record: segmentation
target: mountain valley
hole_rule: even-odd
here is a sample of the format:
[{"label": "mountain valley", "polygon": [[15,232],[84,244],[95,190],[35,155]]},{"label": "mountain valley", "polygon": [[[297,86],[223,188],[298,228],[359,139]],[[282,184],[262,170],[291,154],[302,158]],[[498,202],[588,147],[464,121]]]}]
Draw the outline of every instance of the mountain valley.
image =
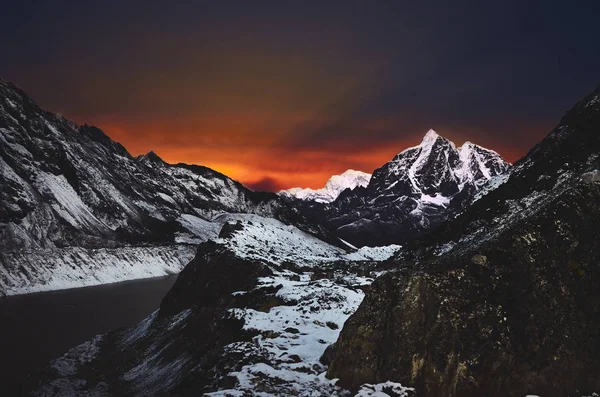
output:
[{"label": "mountain valley", "polygon": [[199,166],[165,163],[153,152],[135,158],[95,127],[80,126],[40,109],[15,85],[0,83],[1,172],[0,221],[0,286],[5,295],[180,273],[157,310],[137,325],[101,334],[64,354],[28,378],[23,390],[31,396],[190,396],[369,396],[373,397],[456,396],[588,396],[600,391],[600,335],[598,231],[600,211],[600,87],[569,110],[556,128],[524,157],[511,166],[496,152],[468,142],[459,147],[430,129],[419,145],[406,149],[371,174],[350,171],[332,178],[323,190],[292,189],[278,194],[253,191],[213,170]]}]

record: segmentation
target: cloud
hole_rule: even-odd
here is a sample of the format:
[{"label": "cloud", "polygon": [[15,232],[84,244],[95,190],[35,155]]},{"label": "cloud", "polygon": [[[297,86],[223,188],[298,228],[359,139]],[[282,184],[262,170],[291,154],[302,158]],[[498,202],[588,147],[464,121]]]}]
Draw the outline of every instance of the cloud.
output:
[{"label": "cloud", "polygon": [[261,179],[253,182],[249,182],[243,183],[250,189],[255,191],[259,191],[276,192],[282,190],[282,183],[277,180],[273,178],[269,177],[265,177]]}]

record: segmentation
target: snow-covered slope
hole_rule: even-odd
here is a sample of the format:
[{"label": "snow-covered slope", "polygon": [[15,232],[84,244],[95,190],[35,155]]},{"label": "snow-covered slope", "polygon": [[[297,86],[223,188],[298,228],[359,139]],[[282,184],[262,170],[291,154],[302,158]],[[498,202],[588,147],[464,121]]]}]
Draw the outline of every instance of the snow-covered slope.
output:
[{"label": "snow-covered slope", "polygon": [[331,204],[299,203],[299,207],[314,219],[329,226],[342,238],[356,245],[384,245],[412,240],[433,229],[443,221],[458,213],[471,203],[475,195],[496,178],[509,170],[510,165],[495,152],[467,141],[460,148],[447,139],[440,136],[433,130],[429,130],[418,145],[404,150],[383,166],[375,171],[366,187],[344,192]]},{"label": "snow-covered slope", "polygon": [[[222,225],[212,219],[222,213],[254,213],[272,217],[297,225],[314,234],[325,235],[319,227],[304,222],[302,216],[275,194],[253,192],[234,180],[206,167],[182,164],[169,165],[152,152],[136,158],[131,156],[124,147],[113,141],[98,128],[78,125],[58,115],[44,111],[19,88],[0,79],[0,245],[5,259],[0,268],[0,294],[18,291],[50,289],[62,284],[72,286],[94,284],[98,282],[84,267],[102,268],[102,264],[83,261],[70,262],[71,247],[105,251],[91,252],[88,257],[103,261],[114,277],[98,277],[102,280],[120,281],[139,275],[163,273],[163,268],[175,271],[182,269],[182,258],[173,256],[168,262],[161,265],[149,258],[147,262],[129,261],[127,266],[139,267],[134,271],[113,272],[115,264],[124,264],[124,258],[132,258],[127,254],[120,255],[120,248],[158,246],[194,245],[216,236]],[[39,267],[32,261],[41,255],[54,258],[52,269],[40,262]],[[69,275],[73,284],[52,282],[58,274]],[[12,262],[7,262],[8,258],[20,258]],[[82,267],[81,271],[75,271],[73,267]],[[47,250],[55,250],[50,256]]]},{"label": "snow-covered slope", "polygon": [[[346,392],[324,377],[327,366],[326,350],[336,339],[345,321],[361,302],[366,288],[376,276],[387,271],[386,263],[377,259],[386,259],[400,248],[366,249],[351,253],[319,240],[297,228],[272,219],[250,214],[224,214],[218,217],[224,224],[218,239],[201,244],[194,259],[182,272],[173,288],[165,298],[159,310],[135,327],[96,338],[74,349],[51,364],[50,368],[32,383],[35,395],[52,396],[73,395],[84,392],[99,396],[118,394],[146,396],[160,395],[259,396],[348,396]],[[366,385],[360,396],[386,396],[380,392],[391,388],[408,394],[409,390],[392,383],[383,385]]]},{"label": "snow-covered slope", "polygon": [[293,188],[286,190],[280,191],[279,194],[287,197],[291,197],[303,200],[311,200],[322,203],[329,203],[335,200],[344,190],[348,189],[352,190],[358,187],[363,187],[367,186],[371,178],[371,174],[350,169],[339,175],[335,175],[331,177],[323,188],[315,190],[308,188]]},{"label": "snow-covered slope", "polygon": [[274,264],[281,265],[287,262],[300,263],[304,266],[317,267],[335,261],[345,260],[350,261],[377,261],[387,259],[400,250],[401,246],[395,245],[380,247],[364,247],[360,249],[350,251],[334,246],[304,232],[292,225],[287,225],[277,220],[250,214],[222,214],[217,220],[224,226],[220,235],[221,238],[214,240],[219,244],[225,245],[239,257],[245,259],[266,261]]},{"label": "snow-covered slope", "polygon": [[18,251],[0,252],[0,291],[7,295],[12,295],[73,288],[138,279],[178,274],[181,270],[194,256],[195,247],[190,245],[129,247],[88,249],[80,247],[68,247],[60,249],[44,249],[29,251]]}]

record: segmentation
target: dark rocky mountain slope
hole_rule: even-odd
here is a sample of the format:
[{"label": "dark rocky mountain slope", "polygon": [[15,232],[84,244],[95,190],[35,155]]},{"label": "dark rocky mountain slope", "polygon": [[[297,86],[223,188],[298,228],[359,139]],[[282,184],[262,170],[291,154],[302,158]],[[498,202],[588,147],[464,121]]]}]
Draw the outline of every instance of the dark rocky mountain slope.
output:
[{"label": "dark rocky mountain slope", "polygon": [[600,391],[600,295],[597,287],[600,283],[600,157],[600,86],[565,115],[555,130],[515,165],[502,184],[482,197],[462,215],[418,243],[411,244],[396,260],[401,269],[376,280],[357,312],[347,321],[336,345],[328,375],[339,379],[343,387],[355,389],[365,382],[395,381],[416,388],[420,396],[514,396],[537,395],[560,396],[588,395]]},{"label": "dark rocky mountain slope", "polygon": [[177,272],[192,258],[196,244],[217,236],[222,224],[213,221],[222,213],[253,213],[276,218],[324,238],[331,238],[321,227],[307,223],[299,213],[275,194],[250,191],[239,183],[209,168],[185,164],[169,165],[153,153],[135,158],[96,127],[80,126],[58,115],[44,111],[19,88],[0,79],[0,270],[0,295],[80,286],[88,284],[162,275]]},{"label": "dark rocky mountain slope", "polygon": [[317,223],[324,224],[341,238],[357,246],[379,246],[391,244],[403,244],[433,230],[445,220],[455,215],[468,206],[476,194],[508,170],[510,166],[495,152],[468,142],[457,148],[454,143],[430,130],[419,145],[405,150],[379,169],[375,170],[367,186],[344,190],[331,204],[296,199],[293,203]]}]

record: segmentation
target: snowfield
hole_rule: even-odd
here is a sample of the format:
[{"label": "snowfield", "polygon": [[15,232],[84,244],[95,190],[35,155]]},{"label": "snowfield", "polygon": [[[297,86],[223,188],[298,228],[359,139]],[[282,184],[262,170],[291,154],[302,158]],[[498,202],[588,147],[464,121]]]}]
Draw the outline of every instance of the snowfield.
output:
[{"label": "snowfield", "polygon": [[226,245],[235,252],[237,256],[248,259],[261,260],[280,265],[286,262],[292,262],[301,263],[305,266],[313,266],[325,263],[343,260],[362,261],[375,261],[388,259],[402,247],[395,245],[380,247],[363,247],[350,253],[345,250],[326,243],[321,240],[306,233],[291,225],[286,225],[277,220],[250,214],[225,214],[215,219],[220,223],[238,224],[243,228],[243,232],[236,233],[225,239],[216,239],[218,243]]}]

